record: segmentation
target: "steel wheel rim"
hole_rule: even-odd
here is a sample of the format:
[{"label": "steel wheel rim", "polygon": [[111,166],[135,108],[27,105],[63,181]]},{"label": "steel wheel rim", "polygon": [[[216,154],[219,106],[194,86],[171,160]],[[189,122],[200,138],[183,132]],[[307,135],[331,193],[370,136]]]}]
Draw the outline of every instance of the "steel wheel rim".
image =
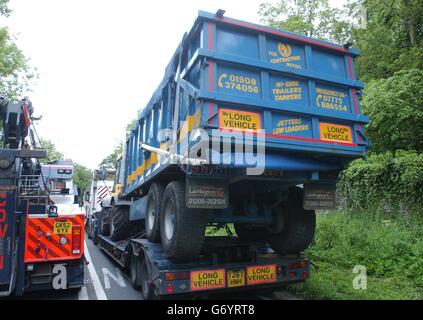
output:
[{"label": "steel wheel rim", "polygon": [[164,229],[166,237],[168,240],[172,239],[174,233],[175,225],[176,214],[175,213],[175,207],[173,201],[169,198],[168,201],[165,207],[164,220]]},{"label": "steel wheel rim", "polygon": [[152,230],[154,227],[155,222],[156,218],[156,211],[153,204],[152,198],[150,198],[150,199],[147,210],[147,220],[149,229]]}]

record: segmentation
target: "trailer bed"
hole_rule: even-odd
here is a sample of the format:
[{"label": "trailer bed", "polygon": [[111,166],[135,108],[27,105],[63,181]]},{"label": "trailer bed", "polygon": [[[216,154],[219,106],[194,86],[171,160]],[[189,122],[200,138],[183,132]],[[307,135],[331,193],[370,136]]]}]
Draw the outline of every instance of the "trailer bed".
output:
[{"label": "trailer bed", "polygon": [[142,265],[145,261],[148,266],[149,274],[149,283],[156,297],[183,295],[192,295],[196,296],[216,292],[265,289],[277,290],[290,283],[304,282],[309,277],[310,261],[301,254],[282,257],[276,254],[263,243],[256,243],[249,241],[242,241],[235,237],[210,237],[206,238],[203,254],[197,259],[192,261],[178,261],[167,258],[160,244],[150,242],[144,238],[134,238],[118,242],[112,241],[109,236],[98,235],[98,243],[103,250],[118,263],[121,267],[131,269],[131,259],[135,258],[139,261],[143,261],[138,266]]}]

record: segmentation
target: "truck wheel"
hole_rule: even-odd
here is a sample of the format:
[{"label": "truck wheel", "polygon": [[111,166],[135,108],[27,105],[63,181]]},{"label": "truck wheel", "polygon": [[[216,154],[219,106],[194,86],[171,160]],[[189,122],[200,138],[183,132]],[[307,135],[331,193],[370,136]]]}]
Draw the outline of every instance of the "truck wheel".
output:
[{"label": "truck wheel", "polygon": [[93,239],[93,236],[91,227],[91,223],[89,223],[87,233],[88,239]]},{"label": "truck wheel", "polygon": [[142,294],[144,300],[152,300],[152,299],[154,295],[154,289],[151,283],[150,284],[151,279],[150,274],[148,267],[147,262],[145,258],[141,258],[143,259],[138,259],[138,262],[140,265],[139,271],[140,277],[141,290]]},{"label": "truck wheel", "polygon": [[243,240],[252,241],[258,241],[267,239],[269,234],[268,230],[264,227],[250,226],[247,224],[234,224],[235,230],[237,235],[239,239]]},{"label": "truck wheel", "polygon": [[121,206],[115,206],[111,212],[110,223],[110,236],[113,241],[117,241],[125,239],[129,237],[135,225],[129,220],[129,208]]},{"label": "truck wheel", "polygon": [[147,209],[145,221],[145,227],[146,235],[149,241],[156,243],[160,243],[160,209],[165,189],[165,185],[158,183],[153,183],[149,189]]},{"label": "truck wheel", "polygon": [[185,201],[185,183],[180,181],[172,181],[166,188],[163,198],[161,210],[160,226],[162,247],[168,257],[183,260],[197,257],[200,253],[204,242],[206,225],[208,221],[208,214],[200,210],[187,209]]},{"label": "truck wheel", "polygon": [[140,273],[140,259],[139,257],[132,254],[130,260],[130,270],[131,282],[134,289],[139,290],[142,288],[141,278]]},{"label": "truck wheel", "polygon": [[[109,221],[110,221],[110,212],[108,212],[106,211],[110,209],[102,208],[98,215],[99,217],[98,225],[99,229],[99,233],[102,235],[109,235],[110,227]],[[106,218],[107,213],[109,216],[107,217]]]},{"label": "truck wheel", "polygon": [[279,254],[293,254],[298,253],[306,249],[312,242],[314,237],[316,222],[315,210],[307,210],[303,209],[303,189],[296,187],[289,189],[289,195],[287,200],[280,208],[284,217],[284,227],[279,233],[270,235],[268,240],[271,248]]}]

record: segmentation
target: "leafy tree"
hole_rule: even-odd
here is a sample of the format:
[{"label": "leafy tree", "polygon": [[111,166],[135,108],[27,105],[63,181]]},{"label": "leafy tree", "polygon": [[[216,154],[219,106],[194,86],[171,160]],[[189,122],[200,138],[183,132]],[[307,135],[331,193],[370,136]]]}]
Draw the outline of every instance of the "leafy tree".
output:
[{"label": "leafy tree", "polygon": [[423,69],[423,0],[366,0],[361,2],[355,1],[349,4],[350,9],[356,7],[361,3],[367,10],[367,27],[364,29],[354,29],[353,34],[354,44],[361,50],[361,56],[357,62],[357,68],[360,78],[365,81],[372,79],[386,78],[390,77],[396,72],[405,69],[412,69],[414,68]]},{"label": "leafy tree", "polygon": [[[117,159],[120,154],[122,154],[123,150],[123,143],[122,141],[115,145],[113,152],[103,159],[99,165],[99,168],[115,169]],[[127,125],[125,129],[127,134],[129,134],[130,130],[134,127],[138,120],[139,119],[132,119]]]},{"label": "leafy tree", "polygon": [[92,179],[92,171],[86,167],[80,164],[76,163],[74,163],[75,172],[73,178],[74,183],[76,184],[79,190],[79,194],[81,195],[85,192],[84,191],[88,189],[91,183]]},{"label": "leafy tree", "polygon": [[351,23],[345,18],[345,11],[331,7],[328,0],[280,0],[277,4],[263,3],[260,5],[259,14],[264,22],[270,26],[302,34],[306,36],[317,38],[326,39],[339,44],[344,44],[351,41]]},{"label": "leafy tree", "polygon": [[8,5],[9,0],[0,0],[0,15],[3,16],[8,17],[10,15],[11,11]]},{"label": "leafy tree", "polygon": [[122,152],[122,143],[120,143],[116,145],[112,153],[107,156],[107,157],[103,159],[99,165],[100,168],[114,169],[116,164],[116,161],[118,157]]},{"label": "leafy tree", "polygon": [[47,139],[40,139],[40,146],[41,148],[46,150],[47,152],[47,160],[49,161],[62,160],[64,156],[63,153],[57,150],[53,142]]},{"label": "leafy tree", "polygon": [[371,123],[366,127],[366,132],[373,144],[372,149],[377,152],[388,151],[394,151],[399,149],[423,151],[423,70],[412,69],[410,70],[401,71],[386,79],[373,80],[367,84],[362,103],[362,110],[370,117]]},{"label": "leafy tree", "polygon": [[[21,98],[22,94],[28,91],[31,80],[35,77],[34,70],[32,70],[29,65],[28,60],[14,42],[15,39],[11,36],[7,27],[0,27],[0,93],[7,95],[9,99],[14,100]],[[7,17],[10,15],[11,11],[8,7],[8,0],[0,0],[0,16]]]}]

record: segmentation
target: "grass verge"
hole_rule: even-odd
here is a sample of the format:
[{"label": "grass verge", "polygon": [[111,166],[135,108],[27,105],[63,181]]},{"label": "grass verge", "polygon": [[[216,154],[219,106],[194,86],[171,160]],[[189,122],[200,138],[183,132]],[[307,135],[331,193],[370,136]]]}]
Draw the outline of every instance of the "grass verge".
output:
[{"label": "grass verge", "polygon": [[[386,216],[379,210],[370,210],[366,212],[350,212],[340,211],[317,214],[316,242],[306,252],[307,256],[318,266],[318,270],[312,268],[310,277],[305,284],[289,286],[289,290],[310,299],[423,299],[423,226],[421,215],[395,216]],[[353,273],[353,268],[358,265],[364,266],[367,271],[367,289],[354,289],[353,282],[358,273]]]}]

